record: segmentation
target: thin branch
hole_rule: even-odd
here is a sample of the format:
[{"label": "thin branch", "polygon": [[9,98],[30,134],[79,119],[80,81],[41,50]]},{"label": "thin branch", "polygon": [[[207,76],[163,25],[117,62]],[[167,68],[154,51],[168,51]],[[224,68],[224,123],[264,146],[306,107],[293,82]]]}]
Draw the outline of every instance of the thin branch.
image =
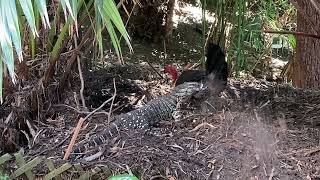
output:
[{"label": "thin branch", "polygon": [[48,151],[50,151],[54,149],[55,149],[63,144],[70,136],[74,130],[73,130],[69,133],[68,134],[63,140],[62,140],[57,144],[54,146],[48,149],[46,149],[37,154],[34,154],[34,156],[38,156],[43,154],[44,153]]},{"label": "thin branch", "polygon": [[[79,110],[76,108],[69,105],[63,104],[56,104],[51,106],[56,107],[66,107],[71,109],[75,111],[79,114],[89,114],[92,112],[87,111],[83,111]],[[106,112],[102,112],[104,111],[100,112],[96,112],[95,114],[102,114],[107,115],[110,113]]]},{"label": "thin branch", "polygon": [[[96,112],[100,110],[102,108],[109,102],[114,100],[116,96],[116,89],[112,97],[107,100],[96,109],[87,115],[84,119],[85,121],[87,119]],[[115,88],[115,84],[114,82],[114,86]],[[110,117],[110,112],[109,115]]]},{"label": "thin branch", "polygon": [[72,92],[74,93],[74,98],[76,106],[76,109],[80,109],[79,101],[77,97],[77,93],[76,92]]},{"label": "thin branch", "polygon": [[66,83],[71,71],[74,64],[77,56],[78,56],[78,54],[84,45],[89,41],[92,31],[89,29],[85,34],[82,39],[80,43],[78,44],[78,48],[76,48],[76,51],[71,57],[68,61],[67,66],[63,75],[59,83],[59,87],[58,88],[59,92],[63,92],[65,87]]},{"label": "thin branch", "polygon": [[111,103],[108,116],[108,126],[110,123],[110,118],[111,120],[110,116],[111,118],[112,109],[116,94],[117,94],[116,86],[114,77],[113,79],[114,91],[114,93]]},{"label": "thin branch", "polygon": [[[83,108],[86,109],[87,109],[83,93],[84,91],[84,81],[82,72],[81,68],[81,64],[79,55],[77,55],[77,61],[79,76],[81,83],[80,96],[82,103]],[[75,49],[78,49],[78,45],[76,37],[76,35],[73,36],[74,39]]]},{"label": "thin branch", "polygon": [[163,79],[163,77],[152,65],[148,60],[146,60],[147,64],[155,71],[157,75],[159,75],[160,78]]},{"label": "thin branch", "polygon": [[74,133],[69,144],[65,154],[63,158],[63,160],[67,160],[70,155],[71,152],[73,147],[74,146],[79,133],[83,123],[86,120],[82,118],[80,118],[77,125],[74,130]]},{"label": "thin branch", "polygon": [[320,35],[311,34],[302,32],[285,31],[279,31],[267,30],[262,31],[265,33],[280,34],[292,34],[298,36],[312,37],[313,38],[320,39]]},{"label": "thin branch", "polygon": [[[96,112],[105,106],[108,102],[112,101],[111,107],[116,96],[116,89],[115,80],[113,80],[114,82],[114,95],[103,103],[102,105],[93,111],[84,118],[80,118],[77,125],[74,130],[74,133],[69,144],[63,159],[66,160],[67,160],[70,155],[72,151],[73,147],[74,146],[79,133],[83,123],[87,119]],[[111,109],[110,107],[108,119],[109,121],[110,117],[110,116],[112,108]]]}]

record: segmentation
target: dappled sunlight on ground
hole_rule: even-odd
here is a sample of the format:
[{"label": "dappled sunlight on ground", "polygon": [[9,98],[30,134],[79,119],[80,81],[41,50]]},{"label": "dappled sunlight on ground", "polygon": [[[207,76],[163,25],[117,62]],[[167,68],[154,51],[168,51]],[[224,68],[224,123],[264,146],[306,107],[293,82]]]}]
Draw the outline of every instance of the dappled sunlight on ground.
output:
[{"label": "dappled sunlight on ground", "polygon": [[[178,23],[192,24],[196,23],[201,24],[202,22],[202,10],[200,6],[198,7],[191,4],[185,3],[179,3],[176,1],[175,9],[175,13],[173,19],[174,24],[176,27]],[[213,22],[215,18],[214,17],[214,13],[212,13],[208,11],[206,11],[206,20],[209,22]]]}]

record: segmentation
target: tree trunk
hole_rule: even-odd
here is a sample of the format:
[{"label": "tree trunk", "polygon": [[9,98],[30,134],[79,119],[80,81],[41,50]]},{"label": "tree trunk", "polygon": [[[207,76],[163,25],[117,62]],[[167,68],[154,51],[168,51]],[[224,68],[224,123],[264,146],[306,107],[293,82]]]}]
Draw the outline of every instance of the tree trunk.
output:
[{"label": "tree trunk", "polygon": [[176,0],[170,0],[168,1],[167,10],[166,20],[165,29],[165,40],[167,44],[170,44],[170,39],[172,38],[173,24],[174,9]]},{"label": "tree trunk", "polygon": [[[296,57],[293,66],[294,71],[293,78],[293,85],[297,87],[305,88],[310,89],[320,89],[320,43],[319,39],[312,38],[303,36],[297,36]],[[291,0],[298,10],[297,19],[297,31],[300,32],[315,34],[320,34],[320,12],[319,8],[319,3],[312,4],[312,1],[305,1]]]}]

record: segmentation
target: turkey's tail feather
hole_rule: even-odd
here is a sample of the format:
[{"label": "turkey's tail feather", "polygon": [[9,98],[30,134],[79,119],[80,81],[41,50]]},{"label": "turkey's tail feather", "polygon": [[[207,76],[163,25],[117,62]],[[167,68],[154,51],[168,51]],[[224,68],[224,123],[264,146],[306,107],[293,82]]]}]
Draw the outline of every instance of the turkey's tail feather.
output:
[{"label": "turkey's tail feather", "polygon": [[209,88],[212,95],[217,95],[224,90],[227,84],[228,72],[228,68],[227,63],[225,60],[225,55],[221,48],[217,45],[212,43],[209,43],[207,47],[207,51],[206,58],[207,56],[206,65],[206,84]]},{"label": "turkey's tail feather", "polygon": [[[206,66],[206,73],[207,75],[214,74],[214,79],[218,79],[224,81],[225,83],[227,82],[228,74],[228,68],[227,63],[225,60],[225,55],[220,46],[213,43],[209,43],[207,47],[207,54],[206,56],[207,58],[205,66]],[[211,75],[211,79],[212,77],[213,75]]]}]

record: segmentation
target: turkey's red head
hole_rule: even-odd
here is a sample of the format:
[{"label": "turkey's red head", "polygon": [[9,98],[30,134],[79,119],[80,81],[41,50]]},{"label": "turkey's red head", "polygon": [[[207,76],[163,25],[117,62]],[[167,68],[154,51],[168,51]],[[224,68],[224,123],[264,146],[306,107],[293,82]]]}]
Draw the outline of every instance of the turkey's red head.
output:
[{"label": "turkey's red head", "polygon": [[165,73],[167,73],[171,75],[171,80],[172,78],[173,82],[177,82],[176,81],[178,77],[178,72],[176,68],[171,65],[165,65],[164,69]]}]

